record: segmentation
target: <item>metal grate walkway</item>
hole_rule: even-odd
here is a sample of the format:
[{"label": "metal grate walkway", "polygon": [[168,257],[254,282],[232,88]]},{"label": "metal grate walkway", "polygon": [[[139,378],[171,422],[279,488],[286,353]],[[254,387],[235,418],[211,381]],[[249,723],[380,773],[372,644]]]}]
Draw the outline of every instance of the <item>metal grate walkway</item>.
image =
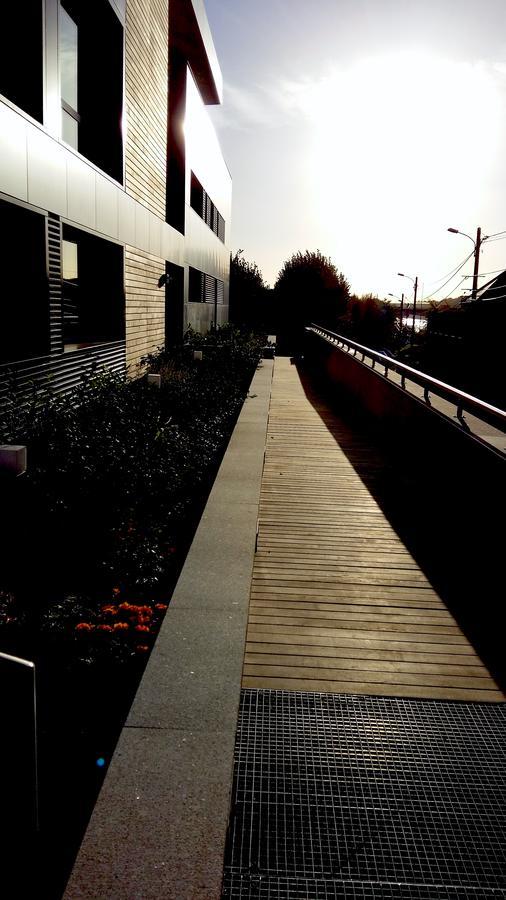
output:
[{"label": "metal grate walkway", "polygon": [[369,898],[391,900],[506,897],[506,788],[504,777],[506,746],[506,706],[502,704],[478,704],[263,690],[243,690],[236,748],[236,766],[223,897],[280,900],[287,898]]}]

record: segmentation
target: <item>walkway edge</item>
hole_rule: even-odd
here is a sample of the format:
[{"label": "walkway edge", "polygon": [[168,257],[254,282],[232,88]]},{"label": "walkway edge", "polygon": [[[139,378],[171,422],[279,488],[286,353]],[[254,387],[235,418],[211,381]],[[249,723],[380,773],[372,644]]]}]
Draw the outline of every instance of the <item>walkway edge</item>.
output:
[{"label": "walkway edge", "polygon": [[233,775],[233,754],[238,713],[252,571],[271,386],[273,362],[265,359],[254,375],[248,395],[231,438],[157,640],[115,752],[64,895],[64,900],[84,898],[115,900],[216,900],[220,897],[224,848]]}]

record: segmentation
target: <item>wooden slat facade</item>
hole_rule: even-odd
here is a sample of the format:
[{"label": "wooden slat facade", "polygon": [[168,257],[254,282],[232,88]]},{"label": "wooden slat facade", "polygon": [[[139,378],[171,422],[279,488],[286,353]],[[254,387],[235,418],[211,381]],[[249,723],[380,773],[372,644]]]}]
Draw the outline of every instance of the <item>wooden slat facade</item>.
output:
[{"label": "wooden slat facade", "polygon": [[[168,82],[168,0],[129,0],[127,7],[125,42],[125,86],[126,108],[125,191],[165,222],[166,205]],[[165,260],[126,246],[125,255],[126,332],[126,360],[132,375],[141,357],[165,342],[165,292],[157,287],[158,278],[165,272]]]},{"label": "wooden slat facade", "polygon": [[158,288],[158,280],[161,274],[165,272],[165,261],[132,247],[126,246],[125,251],[126,338],[126,362],[131,375],[136,375],[135,370],[140,358],[163,344],[165,339],[165,290]]},{"label": "wooden slat facade", "polygon": [[287,358],[279,357],[275,362],[259,517],[258,543],[252,578],[247,642],[243,674],[243,687],[383,695],[473,701],[503,701],[502,694],[444,604],[402,542],[355,468],[374,474],[381,466],[364,439],[356,437],[322,401],[307,397],[297,371]]}]

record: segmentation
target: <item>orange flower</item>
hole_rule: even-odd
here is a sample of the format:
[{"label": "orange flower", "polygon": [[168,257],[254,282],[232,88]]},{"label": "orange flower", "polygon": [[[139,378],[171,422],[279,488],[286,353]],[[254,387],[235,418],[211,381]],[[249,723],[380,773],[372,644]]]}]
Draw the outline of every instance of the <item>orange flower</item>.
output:
[{"label": "orange flower", "polygon": [[105,631],[108,632],[112,632],[113,630],[113,626],[106,624],[101,624],[97,626],[97,630]]},{"label": "orange flower", "polygon": [[75,627],[75,630],[81,631],[85,631],[89,632],[93,630],[94,630],[95,626],[89,623],[84,622],[80,622],[82,623],[78,623]]},{"label": "orange flower", "polygon": [[113,587],[112,592],[113,597],[117,597],[121,593],[121,589],[118,587]]},{"label": "orange flower", "polygon": [[149,633],[151,629],[147,626],[142,624],[139,624],[135,626],[135,630],[141,632]]},{"label": "orange flower", "polygon": [[149,625],[151,622],[151,615],[147,616],[148,615],[139,615],[137,619],[138,624],[141,625]]},{"label": "orange flower", "polygon": [[157,603],[156,605],[155,603],[155,609],[162,611],[166,610],[168,608],[168,604],[161,603]]},{"label": "orange flower", "polygon": [[112,605],[105,605],[107,606],[102,606],[102,612],[107,615],[114,616],[118,615],[118,608]]},{"label": "orange flower", "polygon": [[112,626],[114,631],[124,630],[128,630],[130,626],[126,623],[122,622],[117,622]]},{"label": "orange flower", "polygon": [[136,650],[138,652],[147,652],[149,649],[150,648],[146,645],[137,645]]}]

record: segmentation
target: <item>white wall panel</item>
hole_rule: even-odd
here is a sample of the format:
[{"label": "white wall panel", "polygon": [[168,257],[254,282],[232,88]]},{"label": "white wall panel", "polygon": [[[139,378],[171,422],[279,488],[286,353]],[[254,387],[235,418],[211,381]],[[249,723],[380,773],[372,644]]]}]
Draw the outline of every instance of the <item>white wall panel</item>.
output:
[{"label": "white wall panel", "polygon": [[118,191],[118,237],[123,243],[135,246],[135,215],[136,201],[131,198],[122,191]]},{"label": "white wall panel", "polygon": [[187,178],[187,197],[189,197],[190,173],[193,171],[225,220],[226,224],[226,242],[230,233],[232,184],[230,174],[224,160],[219,142],[213,125],[199,93],[190,71],[188,69],[187,82],[187,99],[185,123]]},{"label": "white wall panel", "polygon": [[185,259],[185,239],[178,231],[167,224],[162,225],[161,248],[160,256],[166,260],[174,263],[183,267]]},{"label": "white wall panel", "polygon": [[26,128],[24,120],[20,119],[18,115],[5,104],[0,102],[0,191],[22,200],[28,200]]},{"label": "white wall panel", "polygon": [[136,203],[135,212],[135,241],[134,246],[149,253],[149,212],[145,207],[138,203]]},{"label": "white wall panel", "polygon": [[118,199],[119,192],[116,186],[107,179],[97,173],[95,177],[96,179],[96,224],[97,230],[112,237],[118,238],[119,229],[118,226]]},{"label": "white wall panel", "polygon": [[67,217],[68,213],[67,204],[67,175],[66,168],[68,152],[52,138],[34,126],[30,127],[27,122],[28,180],[28,202],[41,208],[50,210],[56,214]]},{"label": "white wall panel", "polygon": [[160,257],[161,255],[161,240],[162,222],[154,214],[150,213],[149,216],[149,241],[150,247],[149,252],[154,255]]},{"label": "white wall panel", "polygon": [[191,266],[201,271],[214,276],[223,281],[228,282],[229,278],[230,254],[229,250],[210,229],[194,210],[187,206],[186,225],[186,262]]},{"label": "white wall panel", "polygon": [[77,157],[67,154],[67,174],[68,218],[74,222],[95,230],[96,224],[95,193],[95,172]]}]

